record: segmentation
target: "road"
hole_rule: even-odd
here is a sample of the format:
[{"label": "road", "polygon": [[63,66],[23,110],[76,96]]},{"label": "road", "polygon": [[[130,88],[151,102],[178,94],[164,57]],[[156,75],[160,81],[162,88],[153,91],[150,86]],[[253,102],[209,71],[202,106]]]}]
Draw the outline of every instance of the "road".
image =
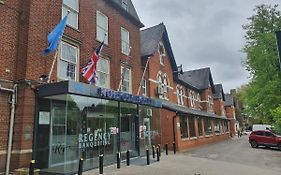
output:
[{"label": "road", "polygon": [[[116,169],[116,165],[109,166],[104,169],[104,174],[109,175],[143,175],[147,174],[156,175],[193,175],[197,173],[201,175],[281,175],[281,151],[274,149],[269,149],[261,148],[255,149],[251,148],[246,135],[241,138],[233,138],[226,141],[205,146],[176,154],[176,155],[171,154],[167,156],[162,154],[160,162],[153,160],[151,164],[147,166],[145,158],[132,160],[132,165],[128,167],[123,163],[120,169]],[[98,169],[83,173],[83,175],[98,174]]]}]

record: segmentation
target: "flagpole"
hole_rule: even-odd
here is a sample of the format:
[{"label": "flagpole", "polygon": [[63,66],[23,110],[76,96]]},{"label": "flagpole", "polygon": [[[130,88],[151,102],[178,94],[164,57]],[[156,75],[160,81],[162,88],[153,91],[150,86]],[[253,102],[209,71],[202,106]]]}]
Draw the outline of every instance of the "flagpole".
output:
[{"label": "flagpole", "polygon": [[[58,50],[57,48],[55,54],[52,64],[48,77],[48,83],[50,83],[51,77],[54,67],[55,63],[57,59],[58,51]],[[59,45],[60,47],[60,42]]]},{"label": "flagpole", "polygon": [[145,73],[147,69],[148,64],[150,59],[150,58],[149,56],[146,62],[145,68],[142,75],[140,83],[138,88],[137,95],[139,95],[142,83]]}]

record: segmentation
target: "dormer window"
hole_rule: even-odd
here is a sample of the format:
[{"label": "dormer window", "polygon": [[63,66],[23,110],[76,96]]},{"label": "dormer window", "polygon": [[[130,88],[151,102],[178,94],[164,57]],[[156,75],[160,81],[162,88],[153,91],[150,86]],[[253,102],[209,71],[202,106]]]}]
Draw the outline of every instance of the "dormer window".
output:
[{"label": "dormer window", "polygon": [[159,49],[158,49],[160,60],[160,64],[163,65],[164,65],[164,63],[165,49],[163,43],[159,43]]},{"label": "dormer window", "polygon": [[128,10],[128,0],[122,0],[122,6],[127,12]]}]

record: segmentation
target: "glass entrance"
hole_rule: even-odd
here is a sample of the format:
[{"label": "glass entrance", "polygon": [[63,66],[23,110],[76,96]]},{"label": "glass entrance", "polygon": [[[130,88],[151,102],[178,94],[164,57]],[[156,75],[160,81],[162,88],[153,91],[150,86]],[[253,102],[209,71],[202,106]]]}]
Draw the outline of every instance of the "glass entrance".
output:
[{"label": "glass entrance", "polygon": [[139,123],[137,115],[137,105],[126,103],[121,103],[121,107],[120,124],[120,150],[123,154],[127,151],[129,150],[131,152],[131,156],[137,156],[138,154],[138,132],[139,134],[138,127],[138,123]]}]

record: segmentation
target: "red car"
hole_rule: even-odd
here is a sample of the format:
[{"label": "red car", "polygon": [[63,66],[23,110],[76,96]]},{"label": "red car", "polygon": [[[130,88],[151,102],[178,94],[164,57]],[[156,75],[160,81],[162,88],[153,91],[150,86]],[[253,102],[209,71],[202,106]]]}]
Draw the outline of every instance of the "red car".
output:
[{"label": "red car", "polygon": [[269,130],[257,130],[252,132],[249,137],[249,142],[253,148],[257,148],[259,146],[273,147],[277,147],[280,151],[281,149],[281,136],[279,136],[275,134]]}]

